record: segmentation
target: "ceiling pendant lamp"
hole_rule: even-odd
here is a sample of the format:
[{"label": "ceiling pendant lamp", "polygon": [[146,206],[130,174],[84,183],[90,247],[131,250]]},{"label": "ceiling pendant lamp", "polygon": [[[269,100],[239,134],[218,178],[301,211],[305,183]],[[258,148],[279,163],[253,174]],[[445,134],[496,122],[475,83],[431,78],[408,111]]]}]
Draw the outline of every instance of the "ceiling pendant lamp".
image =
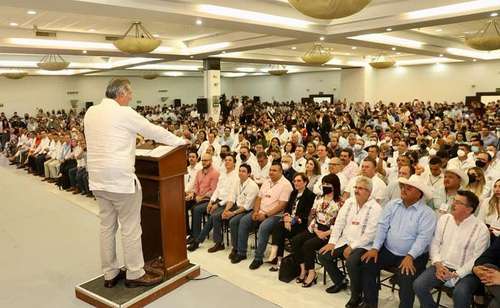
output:
[{"label": "ceiling pendant lamp", "polygon": [[44,56],[38,64],[37,62],[38,67],[44,70],[52,71],[56,71],[66,69],[70,64],[71,63],[66,61],[59,55],[51,54],[47,54],[49,55]]},{"label": "ceiling pendant lamp", "polygon": [[21,79],[27,76],[28,74],[27,72],[21,71],[14,71],[10,72],[6,72],[1,74],[3,76],[8,79],[11,79],[16,80]]},{"label": "ceiling pendant lamp", "polygon": [[[113,42],[114,46],[123,52],[131,54],[139,54],[148,53],[154,50],[161,44],[161,40],[156,39],[152,36],[150,32],[145,29],[141,22],[134,22],[125,33],[122,38],[117,40]],[[129,36],[129,33],[132,31],[133,36]]]},{"label": "ceiling pendant lamp", "polygon": [[372,1],[370,0],[288,0],[289,3],[296,9],[304,15],[319,19],[333,19],[340,18],[352,15],[360,11]]},{"label": "ceiling pendant lamp", "polygon": [[158,78],[160,75],[157,73],[151,72],[153,73],[147,73],[143,75],[143,79],[150,80],[152,80]]},{"label": "ceiling pendant lamp", "polygon": [[288,71],[284,65],[273,64],[275,65],[271,65],[268,71],[269,74],[275,76],[282,76],[286,74],[287,74]]},{"label": "ceiling pendant lamp", "polygon": [[476,50],[489,51],[500,49],[500,26],[497,21],[492,19],[493,20],[488,21],[484,27],[479,30],[476,34],[466,37],[465,40],[466,45]]},{"label": "ceiling pendant lamp", "polygon": [[326,63],[331,60],[333,56],[330,48],[327,48],[323,47],[321,43],[315,43],[313,47],[302,56],[302,60],[306,63],[310,64],[321,65]]},{"label": "ceiling pendant lamp", "polygon": [[396,61],[393,58],[383,54],[381,54],[376,57],[370,62],[369,61],[369,65],[376,69],[384,69],[389,68],[395,65]]}]

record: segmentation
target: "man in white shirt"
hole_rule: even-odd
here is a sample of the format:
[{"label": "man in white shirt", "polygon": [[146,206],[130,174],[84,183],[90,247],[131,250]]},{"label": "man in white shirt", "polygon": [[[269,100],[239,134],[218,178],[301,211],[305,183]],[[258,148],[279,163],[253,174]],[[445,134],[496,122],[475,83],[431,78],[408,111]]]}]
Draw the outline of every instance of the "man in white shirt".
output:
[{"label": "man in white shirt", "polygon": [[[372,179],[373,188],[371,197],[375,199],[379,204],[382,202],[387,186],[376,174],[376,162],[371,158],[365,158],[361,165],[361,176],[365,176]],[[350,197],[354,195],[354,188],[356,181],[359,176],[350,180],[350,181],[345,190],[343,194],[343,199],[346,200]]]},{"label": "man in white shirt", "polygon": [[353,160],[353,152],[350,148],[346,148],[340,151],[340,158],[344,165],[343,173],[350,179],[358,175],[359,171],[359,167],[358,166]]},{"label": "man in white shirt", "polygon": [[428,174],[424,173],[424,174],[427,178],[427,183],[433,190],[437,190],[439,187],[443,187],[444,185],[444,173],[442,169],[442,162],[440,158],[436,156],[433,156],[429,161],[429,172]]},{"label": "man in white shirt", "polygon": [[360,257],[371,247],[376,232],[378,220],[382,210],[381,206],[373,199],[370,196],[373,188],[371,179],[367,177],[361,176],[357,178],[355,186],[355,195],[347,200],[341,208],[338,214],[330,236],[329,243],[319,250],[319,260],[324,266],[334,284],[326,290],[329,293],[337,293],[348,286],[344,276],[337,266],[337,262],[338,258],[347,260],[348,273],[351,280],[351,298],[349,302],[352,304],[361,302],[361,273],[358,266],[352,266],[360,264]]},{"label": "man in white shirt", "polygon": [[325,175],[321,176],[321,177],[314,186],[313,191],[313,193],[317,195],[321,195],[323,194],[322,189],[322,181],[323,177],[328,175],[329,174],[334,174],[339,178],[340,184],[340,189],[341,193],[342,193],[349,182],[346,176],[343,172],[344,166],[340,158],[336,157],[332,157],[329,161],[329,173]]},{"label": "man in white shirt", "polygon": [[[125,278],[125,286],[133,287],[154,285],[161,282],[163,277],[159,275],[144,272],[144,262],[142,250],[140,217],[142,198],[142,192],[139,181],[134,172],[136,141],[137,133],[148,139],[152,139],[165,144],[174,146],[187,144],[184,140],[175,136],[167,130],[151,123],[127,105],[133,97],[130,82],[126,79],[112,79],[108,85],[106,91],[106,96],[99,105],[93,106],[88,109],[84,119],[85,135],[87,143],[87,167],[89,175],[89,187],[93,192],[98,202],[100,210],[99,214],[101,222],[100,243],[102,269],[104,273],[104,286],[110,288],[115,286],[119,280]],[[116,232],[118,228],[118,218],[120,219],[121,233],[123,244],[126,274],[120,270],[116,252]]]},{"label": "man in white shirt", "polygon": [[465,171],[467,169],[475,166],[475,163],[473,159],[469,157],[470,150],[470,146],[467,144],[463,143],[458,146],[457,157],[453,158],[448,161],[447,168],[452,169],[461,169]]},{"label": "man in white shirt", "polygon": [[474,292],[480,287],[480,281],[472,272],[475,260],[488,248],[490,240],[489,232],[485,224],[473,215],[479,204],[478,196],[469,191],[458,191],[453,201],[451,213],[440,216],[430,249],[430,257],[432,265],[425,270],[414,282],[413,288],[423,308],[437,307],[431,293],[432,289],[443,285],[453,287],[453,308],[466,308],[471,307]]},{"label": "man in white shirt", "polygon": [[242,164],[239,168],[239,174],[238,172],[239,181],[236,181],[233,186],[233,192],[229,197],[224,210],[220,218],[224,220],[229,220],[229,226],[230,226],[232,249],[228,259],[232,260],[237,254],[237,247],[239,224],[242,217],[253,209],[254,202],[259,192],[259,187],[251,178],[252,169],[248,164]]},{"label": "man in white shirt", "polygon": [[304,158],[305,150],[303,145],[297,145],[295,150],[294,161],[292,166],[295,171],[300,172],[305,172],[306,163],[307,161],[305,157]]},{"label": "man in white shirt", "polygon": [[207,206],[206,211],[210,216],[204,226],[200,233],[188,247],[188,251],[195,251],[208,235],[213,226],[213,238],[215,245],[208,250],[209,254],[217,251],[225,249],[223,241],[222,222],[221,216],[227,202],[230,199],[233,192],[233,184],[238,181],[238,174],[235,168],[235,157],[231,155],[227,155],[224,159],[225,166],[225,170],[220,173],[216,188],[210,199],[210,201]]},{"label": "man in white shirt", "polygon": [[198,155],[196,151],[191,151],[188,155],[188,163],[187,172],[184,176],[184,185],[186,194],[192,191],[193,189],[196,176],[197,172],[202,169],[201,163],[198,162]]},{"label": "man in white shirt", "polygon": [[317,147],[318,162],[320,166],[321,171],[321,175],[327,175],[329,172],[329,164],[330,160],[327,155],[328,155],[327,147],[323,144],[319,144]]},{"label": "man in white shirt", "polygon": [[213,132],[209,132],[208,135],[208,140],[206,140],[201,144],[199,149],[198,150],[198,154],[201,158],[201,155],[205,153],[209,145],[211,145],[213,146],[215,151],[213,155],[218,155],[220,152],[220,145],[216,140],[216,134]]},{"label": "man in white shirt", "polygon": [[450,209],[457,192],[460,188],[465,188],[468,184],[468,175],[463,171],[459,169],[447,168],[444,172],[444,177],[443,186],[438,186],[433,192],[432,196],[431,205],[438,214],[441,215],[449,212]]},{"label": "man in white shirt", "polygon": [[271,165],[271,161],[269,161],[269,160],[266,153],[264,152],[260,152],[256,154],[257,161],[257,165],[255,169],[252,169],[252,177],[255,182],[260,186],[261,185],[267,180],[269,179],[269,170]]}]

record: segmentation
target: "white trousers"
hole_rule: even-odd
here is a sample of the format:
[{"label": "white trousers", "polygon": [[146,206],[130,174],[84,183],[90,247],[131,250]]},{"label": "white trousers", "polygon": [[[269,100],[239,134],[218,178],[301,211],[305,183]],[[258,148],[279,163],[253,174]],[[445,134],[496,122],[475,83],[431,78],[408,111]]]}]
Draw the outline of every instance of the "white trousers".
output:
[{"label": "white trousers", "polygon": [[116,249],[116,234],[118,227],[118,221],[120,224],[125,266],[127,270],[126,277],[130,280],[136,279],[142,277],[145,273],[141,238],[142,232],[140,215],[142,200],[142,191],[136,183],[136,192],[131,194],[114,193],[103,191],[93,191],[99,205],[100,227],[100,249],[102,269],[106,280],[112,279],[119,273],[120,267],[118,263]]},{"label": "white trousers", "polygon": [[[46,162],[47,165],[44,163],[44,170],[46,170],[46,177],[55,178],[57,178],[59,174],[59,170],[61,163],[59,160],[55,159],[54,160],[50,160],[47,164]],[[45,169],[45,166],[48,166],[47,167],[47,169]],[[47,172],[48,170],[48,174]]]}]

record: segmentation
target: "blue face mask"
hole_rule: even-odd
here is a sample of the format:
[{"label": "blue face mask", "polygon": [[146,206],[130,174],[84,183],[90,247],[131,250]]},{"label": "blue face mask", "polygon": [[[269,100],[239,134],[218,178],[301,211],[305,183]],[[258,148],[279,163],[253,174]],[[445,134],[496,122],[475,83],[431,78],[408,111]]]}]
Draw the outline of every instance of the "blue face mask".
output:
[{"label": "blue face mask", "polygon": [[471,151],[475,153],[479,152],[479,147],[477,146],[472,146],[471,149]]}]

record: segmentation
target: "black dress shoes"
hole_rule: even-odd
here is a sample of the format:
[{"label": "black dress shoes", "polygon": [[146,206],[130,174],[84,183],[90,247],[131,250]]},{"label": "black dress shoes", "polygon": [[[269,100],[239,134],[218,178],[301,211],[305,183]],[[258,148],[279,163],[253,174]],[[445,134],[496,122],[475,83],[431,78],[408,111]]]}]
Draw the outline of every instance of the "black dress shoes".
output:
[{"label": "black dress shoes", "polygon": [[199,243],[197,241],[193,241],[188,247],[187,250],[191,252],[192,252],[199,248]]},{"label": "black dress shoes", "polygon": [[254,259],[251,264],[250,263],[249,269],[254,270],[258,269],[263,263],[263,261],[261,260]]},{"label": "black dress shoes", "polygon": [[112,279],[108,280],[104,280],[104,287],[107,288],[113,288],[120,280],[125,279],[126,275],[126,271],[124,270],[120,270],[118,274]]},{"label": "black dress shoes", "polygon": [[326,292],[332,294],[340,292],[342,290],[346,289],[348,284],[346,280],[343,280],[341,283],[337,284],[334,285],[326,289]]},{"label": "black dress shoes", "polygon": [[378,307],[377,304],[371,304],[364,302],[358,307],[363,308],[376,308]]},{"label": "black dress shoes", "polygon": [[360,304],[362,304],[362,298],[360,297],[355,296],[351,296],[351,297],[347,303],[346,303],[345,307],[348,308],[356,308],[360,307]]},{"label": "black dress shoes", "polygon": [[231,259],[231,263],[234,264],[240,263],[242,261],[247,259],[247,257],[246,256],[236,255]]},{"label": "black dress shoes", "polygon": [[231,252],[228,257],[231,261],[237,254],[237,250],[233,248],[231,251]]}]

